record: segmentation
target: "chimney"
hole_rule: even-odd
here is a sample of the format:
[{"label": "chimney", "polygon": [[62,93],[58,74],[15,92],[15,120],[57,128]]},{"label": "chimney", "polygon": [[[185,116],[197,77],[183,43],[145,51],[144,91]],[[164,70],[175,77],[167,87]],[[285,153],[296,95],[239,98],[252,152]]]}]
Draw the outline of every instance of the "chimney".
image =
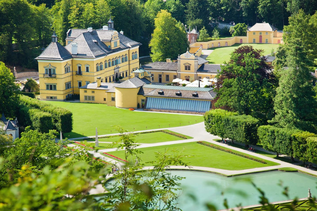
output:
[{"label": "chimney", "polygon": [[97,80],[97,87],[100,87],[101,85],[101,77],[98,77]]},{"label": "chimney", "polygon": [[93,28],[91,27],[89,27],[87,28],[88,32],[92,32]]},{"label": "chimney", "polygon": [[171,58],[166,58],[166,62],[169,63],[171,63],[171,61],[172,63]]},{"label": "chimney", "polygon": [[124,33],[121,29],[120,34],[124,35]]},{"label": "chimney", "polygon": [[71,51],[72,49],[72,54],[77,54],[78,52],[77,53],[78,45],[77,43],[72,43],[72,47]]},{"label": "chimney", "polygon": [[108,30],[108,26],[104,25],[103,28],[103,30]]}]

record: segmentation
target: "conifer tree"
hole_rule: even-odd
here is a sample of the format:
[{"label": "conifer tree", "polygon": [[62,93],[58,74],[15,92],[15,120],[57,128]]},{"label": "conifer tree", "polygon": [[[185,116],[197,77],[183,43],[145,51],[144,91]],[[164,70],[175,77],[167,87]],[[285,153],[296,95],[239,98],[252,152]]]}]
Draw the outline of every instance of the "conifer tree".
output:
[{"label": "conifer tree", "polygon": [[315,97],[314,99],[315,94],[312,83],[313,79],[311,72],[310,66],[312,66],[312,61],[308,59],[307,53],[304,49],[303,44],[300,39],[294,39],[288,43],[287,62],[289,69],[285,70],[284,71],[281,77],[274,102],[274,109],[276,114],[272,122],[276,122],[278,126],[288,128],[306,130],[312,132],[316,132],[315,126],[317,114],[317,103]]}]

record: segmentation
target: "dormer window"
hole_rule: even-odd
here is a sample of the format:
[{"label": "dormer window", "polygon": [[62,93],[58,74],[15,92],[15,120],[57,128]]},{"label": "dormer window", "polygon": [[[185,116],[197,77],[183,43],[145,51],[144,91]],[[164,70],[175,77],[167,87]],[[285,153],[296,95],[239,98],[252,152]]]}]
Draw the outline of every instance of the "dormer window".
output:
[{"label": "dormer window", "polygon": [[158,94],[163,95],[164,95],[164,91],[163,90],[159,90],[158,93]]},{"label": "dormer window", "polygon": [[114,41],[114,47],[117,47],[117,41]]},{"label": "dormer window", "polygon": [[191,95],[194,97],[198,97],[198,93],[196,92],[195,92]]}]

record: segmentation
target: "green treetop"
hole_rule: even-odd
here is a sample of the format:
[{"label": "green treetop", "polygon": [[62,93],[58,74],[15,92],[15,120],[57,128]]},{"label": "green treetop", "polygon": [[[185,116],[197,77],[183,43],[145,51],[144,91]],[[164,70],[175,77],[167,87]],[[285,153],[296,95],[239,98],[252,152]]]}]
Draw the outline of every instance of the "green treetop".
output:
[{"label": "green treetop", "polygon": [[204,26],[199,32],[199,37],[198,41],[201,42],[203,42],[208,41],[209,35],[206,29],[205,28]]},{"label": "green treetop", "polygon": [[11,73],[10,69],[7,68],[3,62],[0,62],[0,114],[3,113],[7,116],[10,117],[14,117],[18,103],[18,94],[19,90],[18,86],[14,83],[15,79],[13,74]]},{"label": "green treetop", "polygon": [[313,78],[311,74],[312,69],[309,67],[312,65],[312,61],[308,59],[307,53],[300,39],[295,39],[288,43],[287,62],[289,69],[285,70],[282,74],[276,96],[274,100],[274,108],[276,115],[272,122],[276,122],[279,126],[289,128],[295,128],[312,132],[316,132],[315,123],[316,125],[317,103],[315,98],[315,93],[313,89],[313,83],[312,85]]},{"label": "green treetop", "polygon": [[182,24],[178,22],[172,17],[170,13],[165,10],[161,10],[157,15],[155,19],[155,29],[152,35],[152,38],[149,45],[151,49],[151,57],[153,61],[165,61],[166,58],[176,59],[178,54],[185,52],[188,46],[187,36],[184,28]]},{"label": "green treetop", "polygon": [[239,23],[234,26],[230,28],[230,32],[232,35],[233,36],[246,36],[248,27],[245,23]]},{"label": "green treetop", "polygon": [[274,92],[275,83],[274,76],[270,71],[271,67],[267,64],[265,60],[261,55],[262,51],[253,49],[252,46],[242,46],[234,51],[231,56],[231,60],[226,64],[221,67],[221,71],[218,76],[217,86],[219,90],[217,95],[218,99],[215,106],[225,108],[229,110],[238,111],[239,114],[251,115],[254,117],[265,121],[272,118],[273,114],[272,101],[275,91]]}]

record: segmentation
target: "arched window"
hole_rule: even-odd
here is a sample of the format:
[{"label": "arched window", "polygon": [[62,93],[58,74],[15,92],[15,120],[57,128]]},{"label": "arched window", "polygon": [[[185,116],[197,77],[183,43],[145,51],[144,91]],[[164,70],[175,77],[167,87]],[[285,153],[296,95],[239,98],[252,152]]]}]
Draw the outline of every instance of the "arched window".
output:
[{"label": "arched window", "polygon": [[121,59],[122,61],[123,64],[125,62],[124,57],[123,55]]},{"label": "arched window", "polygon": [[112,59],[112,66],[115,66],[115,61],[116,60]]},{"label": "arched window", "polygon": [[104,66],[106,70],[107,67],[107,61],[104,61]]},{"label": "arched window", "polygon": [[115,65],[118,65],[118,58],[116,56],[115,61]]},{"label": "arched window", "polygon": [[134,51],[132,54],[132,60],[134,60],[135,54],[134,56]]},{"label": "arched window", "polygon": [[108,67],[111,67],[111,60],[109,58],[108,63]]},{"label": "arched window", "polygon": [[121,62],[121,57],[119,55],[118,60],[118,64],[122,63]]},{"label": "arched window", "polygon": [[125,55],[125,62],[129,61],[128,60],[128,57],[126,53]]},{"label": "arched window", "polygon": [[135,59],[139,58],[138,57],[138,55],[136,51],[135,53]]},{"label": "arched window", "polygon": [[103,70],[103,63],[101,61],[100,66],[100,70]]},{"label": "arched window", "polygon": [[98,73],[99,69],[99,63],[97,63],[96,66],[96,70]]}]

